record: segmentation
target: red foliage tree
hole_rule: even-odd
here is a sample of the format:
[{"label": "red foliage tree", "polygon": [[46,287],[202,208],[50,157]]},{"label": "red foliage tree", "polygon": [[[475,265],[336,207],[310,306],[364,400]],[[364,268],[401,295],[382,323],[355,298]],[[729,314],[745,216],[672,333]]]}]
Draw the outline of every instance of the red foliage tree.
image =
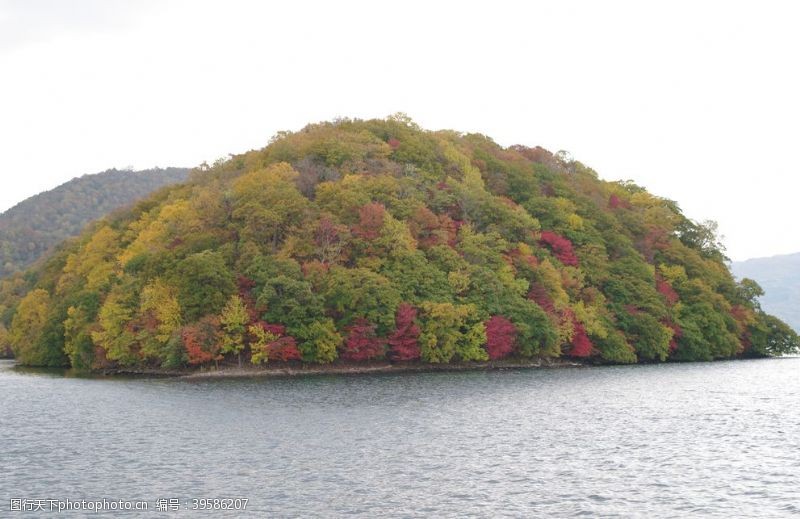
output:
[{"label": "red foliage tree", "polygon": [[517,333],[515,326],[505,317],[496,315],[487,320],[485,324],[487,340],[486,349],[491,360],[495,360],[503,358],[509,355],[514,349]]},{"label": "red foliage tree", "polygon": [[400,141],[396,138],[392,137],[387,142],[390,147],[393,151],[398,149],[400,145]]},{"label": "red foliage tree", "polygon": [[544,286],[533,281],[528,295],[528,299],[532,300],[546,312],[551,315],[555,314],[555,305],[553,300]]},{"label": "red foliage tree", "polygon": [[223,357],[220,353],[220,340],[219,319],[213,316],[207,316],[200,319],[197,323],[184,327],[181,333],[182,342],[187,353],[189,363],[193,365],[205,364],[211,361],[218,361]]},{"label": "red foliage tree", "polygon": [[268,345],[268,357],[272,360],[282,361],[301,360],[301,354],[294,338],[290,336],[286,336],[278,339]]},{"label": "red foliage tree", "polygon": [[364,361],[385,355],[385,347],[386,341],[377,337],[375,330],[376,326],[364,318],[358,318],[352,325],[347,328],[348,336],[344,343],[341,355],[342,359],[353,361]]},{"label": "red foliage tree", "polygon": [[409,221],[409,227],[413,235],[417,241],[420,247],[425,248],[430,247],[437,244],[438,240],[436,233],[440,225],[440,221],[436,214],[426,207],[422,206],[413,214]]},{"label": "red foliage tree", "polygon": [[411,305],[407,303],[403,303],[398,306],[396,313],[396,327],[395,331],[388,340],[390,348],[389,355],[392,360],[401,361],[415,360],[420,358],[420,347],[418,341],[420,334],[420,330],[415,321],[417,313],[417,310]]},{"label": "red foliage tree", "polygon": [[681,327],[677,323],[666,321],[662,321],[663,325],[673,330],[673,335],[670,341],[669,346],[669,352],[672,353],[678,349],[678,339],[682,336],[683,332]]},{"label": "red foliage tree", "polygon": [[264,321],[260,321],[255,324],[271,334],[279,338],[267,345],[268,357],[269,361],[282,361],[301,360],[301,354],[294,338],[290,336],[284,336],[286,330],[285,326],[278,324],[271,324]]},{"label": "red foliage tree", "polygon": [[578,266],[578,259],[574,251],[572,243],[567,239],[551,231],[541,231],[540,242],[548,246],[558,260],[565,265],[570,266]]},{"label": "red foliage tree", "polygon": [[656,278],[656,288],[658,292],[662,295],[670,306],[671,306],[677,303],[679,299],[679,296],[670,283],[670,282],[657,275]]},{"label": "red foliage tree", "polygon": [[572,343],[572,347],[569,353],[570,356],[575,357],[580,357],[582,358],[591,356],[594,351],[594,346],[588,336],[582,323],[574,319],[574,327]]},{"label": "red foliage tree", "polygon": [[252,289],[256,286],[256,282],[244,276],[239,276],[237,279],[238,295],[242,300],[247,310],[249,321],[252,322],[256,321],[263,309],[257,307],[255,298],[252,293]]},{"label": "red foliage tree", "polygon": [[611,194],[608,201],[608,207],[612,209],[616,209],[622,207],[623,203],[619,196],[615,194]]},{"label": "red foliage tree", "polygon": [[650,264],[654,261],[656,251],[663,251],[669,248],[669,244],[670,236],[663,228],[652,226],[647,231],[642,238],[636,241],[636,247]]},{"label": "red foliage tree", "polygon": [[422,206],[410,218],[408,224],[411,232],[421,248],[425,248],[446,243],[451,246],[455,245],[457,238],[457,234],[458,228],[455,222],[446,214],[438,215],[426,207]]},{"label": "red foliage tree", "polygon": [[363,239],[370,240],[376,239],[380,235],[380,231],[383,225],[385,214],[385,207],[381,204],[376,202],[372,202],[365,205],[359,209],[359,223],[354,226],[353,234]]},{"label": "red foliage tree", "polygon": [[594,346],[587,334],[584,326],[577,318],[573,310],[568,307],[561,312],[561,322],[567,324],[571,324],[573,331],[569,352],[565,353],[569,356],[581,358],[589,357],[595,353]]},{"label": "red foliage tree", "polygon": [[259,323],[265,331],[266,331],[281,338],[285,333],[285,326],[278,324],[270,324],[263,321]]}]

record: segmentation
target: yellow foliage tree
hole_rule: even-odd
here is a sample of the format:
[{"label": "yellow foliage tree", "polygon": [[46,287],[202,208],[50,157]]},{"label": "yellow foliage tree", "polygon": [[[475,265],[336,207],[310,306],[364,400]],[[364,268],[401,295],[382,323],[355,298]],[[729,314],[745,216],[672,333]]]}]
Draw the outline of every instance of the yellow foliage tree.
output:
[{"label": "yellow foliage tree", "polygon": [[30,365],[43,365],[42,359],[38,359],[36,345],[41,338],[47,321],[51,300],[49,293],[43,289],[35,289],[30,292],[21,300],[13,319],[9,337],[14,356],[22,363]]},{"label": "yellow foliage tree", "polygon": [[63,270],[63,274],[58,283],[56,293],[60,294],[68,290],[78,282],[84,282],[87,289],[92,290],[97,290],[107,283],[117,267],[116,256],[118,254],[120,237],[118,233],[107,226],[103,226],[94,233],[91,238],[79,252],[69,255]]},{"label": "yellow foliage tree", "polygon": [[233,200],[233,217],[244,223],[243,234],[245,238],[264,244],[270,244],[274,252],[279,242],[291,226],[299,224],[308,206],[308,201],[299,191],[294,183],[297,173],[289,164],[281,163],[244,175],[234,182],[232,190]]},{"label": "yellow foliage tree", "polygon": [[247,329],[246,325],[249,319],[247,310],[241,298],[237,295],[233,295],[228,301],[221,314],[220,319],[222,330],[222,339],[221,352],[225,354],[228,353],[233,353],[237,355],[239,366],[241,368],[241,353],[245,345],[245,336]]},{"label": "yellow foliage tree", "polygon": [[140,338],[142,342],[142,356],[160,358],[164,356],[162,352],[172,336],[181,327],[181,308],[174,289],[161,280],[157,278],[145,286],[140,297],[140,307],[139,312],[145,322]]},{"label": "yellow foliage tree", "polygon": [[250,344],[251,354],[251,360],[252,364],[258,364],[267,363],[269,359],[269,345],[278,339],[278,336],[266,330],[261,325],[252,325],[248,327],[248,332],[253,339]]}]

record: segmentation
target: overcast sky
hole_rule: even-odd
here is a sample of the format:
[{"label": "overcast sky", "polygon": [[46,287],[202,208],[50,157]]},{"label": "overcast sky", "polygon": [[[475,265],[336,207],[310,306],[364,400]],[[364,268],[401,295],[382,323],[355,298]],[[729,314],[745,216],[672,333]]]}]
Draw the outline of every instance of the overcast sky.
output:
[{"label": "overcast sky", "polygon": [[658,195],[677,200],[688,217],[717,220],[733,260],[800,251],[800,233],[795,231],[800,80],[797,2],[594,2],[373,2],[242,2],[78,0],[64,1],[0,0],[0,212],[36,193],[80,175],[115,167],[190,166],[264,145],[277,130],[296,130],[308,123],[343,116],[367,118],[403,111],[425,128],[482,132],[503,145],[519,143],[566,151],[610,180],[630,178]]}]

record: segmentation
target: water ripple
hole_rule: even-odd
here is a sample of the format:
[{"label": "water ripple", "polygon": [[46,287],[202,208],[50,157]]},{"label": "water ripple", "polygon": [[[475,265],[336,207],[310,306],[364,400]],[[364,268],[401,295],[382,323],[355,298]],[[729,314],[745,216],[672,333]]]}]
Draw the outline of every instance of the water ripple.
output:
[{"label": "water ripple", "polygon": [[0,363],[0,506],[7,507],[10,497],[142,499],[181,498],[248,497],[252,516],[297,517],[575,517],[768,517],[797,516],[800,481],[800,377],[800,358],[716,363],[557,370],[238,380],[82,379],[13,370],[8,362]]}]

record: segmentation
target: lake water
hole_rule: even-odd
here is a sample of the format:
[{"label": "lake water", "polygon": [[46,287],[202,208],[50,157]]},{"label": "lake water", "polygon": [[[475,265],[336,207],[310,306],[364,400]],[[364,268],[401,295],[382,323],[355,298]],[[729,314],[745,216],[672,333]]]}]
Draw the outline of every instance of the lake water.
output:
[{"label": "lake water", "polygon": [[[148,500],[151,517],[225,517],[226,513],[185,511],[191,499],[248,497],[247,512],[230,512],[227,516],[286,517],[392,516],[483,517],[637,516],[642,517],[780,517],[800,514],[800,358],[750,361],[572,369],[312,377],[281,379],[87,379],[13,369],[9,361],[0,364],[0,516],[9,516],[10,498]],[[156,499],[180,499],[181,511],[155,514]]]}]

